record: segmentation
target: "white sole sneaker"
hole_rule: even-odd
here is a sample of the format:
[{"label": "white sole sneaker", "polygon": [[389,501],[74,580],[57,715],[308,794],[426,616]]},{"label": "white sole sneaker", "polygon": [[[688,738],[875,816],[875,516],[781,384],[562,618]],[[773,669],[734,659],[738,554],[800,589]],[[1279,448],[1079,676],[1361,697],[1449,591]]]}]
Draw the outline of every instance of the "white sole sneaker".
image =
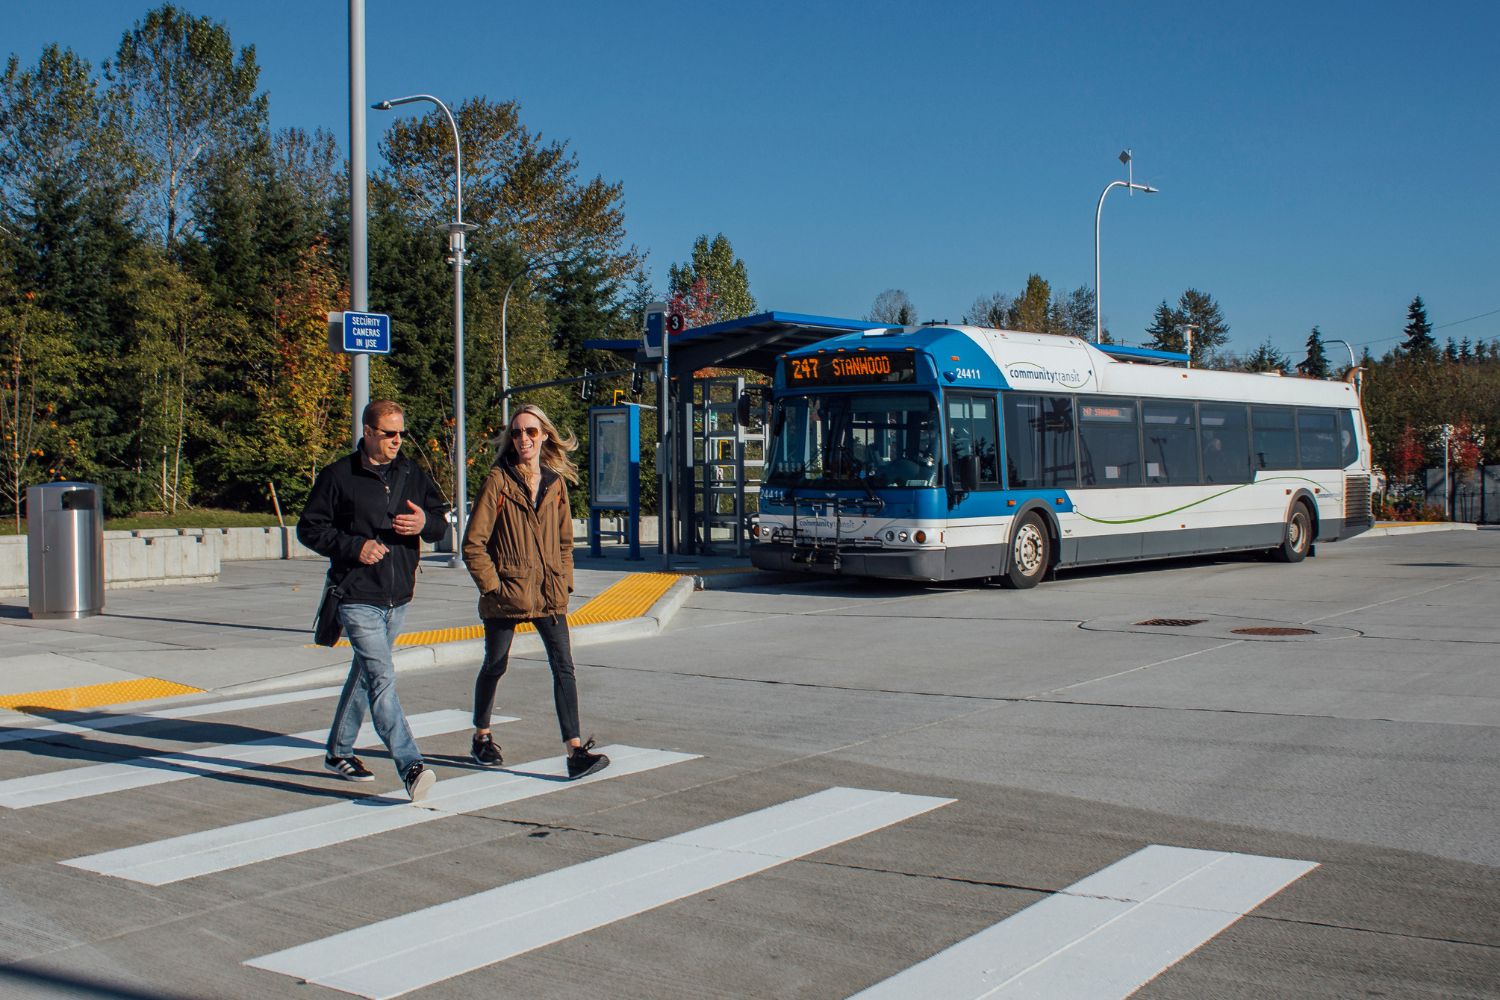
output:
[{"label": "white sole sneaker", "polygon": [[424,799],[436,782],[436,775],[431,769],[424,769],[417,777],[408,790],[412,802],[418,802]]}]

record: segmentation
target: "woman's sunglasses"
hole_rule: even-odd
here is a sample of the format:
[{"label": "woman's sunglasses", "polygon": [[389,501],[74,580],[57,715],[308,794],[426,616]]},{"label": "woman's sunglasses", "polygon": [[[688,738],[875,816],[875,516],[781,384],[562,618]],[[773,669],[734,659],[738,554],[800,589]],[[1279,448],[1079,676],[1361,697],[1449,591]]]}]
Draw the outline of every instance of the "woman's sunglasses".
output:
[{"label": "woman's sunglasses", "polygon": [[538,426],[526,426],[512,428],[512,434],[516,436],[524,435],[533,439],[540,438],[543,434],[542,428]]}]

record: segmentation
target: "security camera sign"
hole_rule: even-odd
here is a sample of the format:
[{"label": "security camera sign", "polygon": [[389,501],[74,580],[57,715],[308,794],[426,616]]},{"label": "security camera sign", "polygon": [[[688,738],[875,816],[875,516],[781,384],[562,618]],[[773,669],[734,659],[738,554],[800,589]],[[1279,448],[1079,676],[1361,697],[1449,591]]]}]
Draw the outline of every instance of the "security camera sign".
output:
[{"label": "security camera sign", "polygon": [[386,314],[346,311],[339,314],[331,314],[331,318],[340,317],[341,343],[336,346],[334,339],[330,337],[330,346],[343,353],[384,354],[391,353],[390,317]]}]

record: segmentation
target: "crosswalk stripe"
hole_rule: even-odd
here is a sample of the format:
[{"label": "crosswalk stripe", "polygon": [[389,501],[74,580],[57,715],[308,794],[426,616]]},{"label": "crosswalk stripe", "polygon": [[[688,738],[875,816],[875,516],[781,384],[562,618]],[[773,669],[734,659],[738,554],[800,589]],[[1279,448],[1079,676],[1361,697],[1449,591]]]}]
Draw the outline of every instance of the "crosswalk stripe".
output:
[{"label": "crosswalk stripe", "polygon": [[697,755],[617,745],[604,748],[611,759],[609,768],[573,782],[566,779],[566,760],[561,754],[508,768],[439,781],[420,808],[411,808],[404,790],[323,806],[60,862],[66,865],[150,885],[162,885],[345,842],[400,828],[476,811],[695,759]]},{"label": "crosswalk stripe", "polygon": [[63,722],[31,727],[0,727],[0,744],[19,741],[41,739],[49,736],[82,734],[143,724],[155,721],[190,718],[337,696],[342,690],[342,685],[189,705],[179,705],[143,713],[84,717],[72,722]]},{"label": "crosswalk stripe", "polygon": [[[212,746],[189,751],[87,766],[0,781],[0,806],[19,809],[186,779],[204,774],[225,773],[289,761],[325,753],[327,729],[280,735],[243,743]],[[471,714],[461,710],[442,710],[408,717],[408,722],[414,738],[450,733],[472,727]],[[378,739],[368,722],[360,731],[356,742],[367,744]]]},{"label": "crosswalk stripe", "polygon": [[949,804],[950,799],[846,788],[835,788],[699,829],[258,958],[245,964],[372,999],[393,997],[483,967],[745,877]]},{"label": "crosswalk stripe", "polygon": [[1318,865],[1306,861],[1151,845],[904,971],[855,995],[860,1000],[881,1000],[926,996],[957,1000],[1007,1000],[1041,996],[1050,1000],[1109,1000],[1126,997]]}]

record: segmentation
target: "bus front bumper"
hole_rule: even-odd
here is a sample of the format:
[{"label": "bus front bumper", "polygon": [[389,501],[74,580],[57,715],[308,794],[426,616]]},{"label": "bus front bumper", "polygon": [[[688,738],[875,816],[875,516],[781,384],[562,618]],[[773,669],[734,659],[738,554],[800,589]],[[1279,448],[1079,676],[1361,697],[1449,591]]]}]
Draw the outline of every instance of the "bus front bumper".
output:
[{"label": "bus front bumper", "polygon": [[777,542],[755,542],[750,549],[751,563],[758,569],[770,571],[872,577],[921,581],[941,581],[946,579],[946,551],[942,549],[920,550],[886,550],[845,547],[836,550],[833,546],[814,547],[805,545],[794,546]]}]

